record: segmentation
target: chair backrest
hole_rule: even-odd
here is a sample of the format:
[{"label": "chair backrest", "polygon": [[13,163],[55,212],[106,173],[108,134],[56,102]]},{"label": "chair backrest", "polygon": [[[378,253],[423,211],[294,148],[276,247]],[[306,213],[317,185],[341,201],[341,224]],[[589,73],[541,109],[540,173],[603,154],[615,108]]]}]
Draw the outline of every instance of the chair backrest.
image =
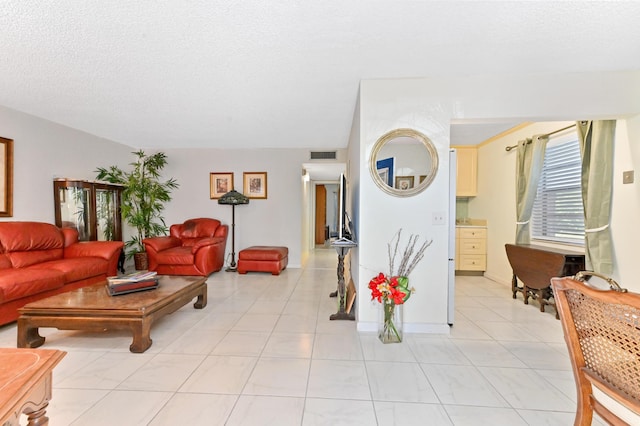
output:
[{"label": "chair backrest", "polygon": [[182,240],[182,244],[189,246],[194,245],[198,239],[209,237],[213,237],[221,224],[220,220],[208,218],[197,218],[195,219],[190,219],[181,224],[172,225],[170,228],[170,235],[179,239]]},{"label": "chair backrest", "polygon": [[[611,424],[640,424],[640,295],[620,288],[615,281],[594,273],[580,272],[574,277],[556,278],[550,279],[571,361],[576,384],[578,401],[575,421],[574,425],[591,425],[593,410]],[[607,281],[611,289],[602,289],[591,286],[586,281],[592,274]]]}]

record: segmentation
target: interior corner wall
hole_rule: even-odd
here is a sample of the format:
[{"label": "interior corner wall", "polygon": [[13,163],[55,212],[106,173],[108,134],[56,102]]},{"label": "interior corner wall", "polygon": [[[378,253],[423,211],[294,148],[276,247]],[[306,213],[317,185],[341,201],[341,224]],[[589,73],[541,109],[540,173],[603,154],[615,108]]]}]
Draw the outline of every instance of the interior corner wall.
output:
[{"label": "interior corner wall", "polygon": [[0,218],[3,221],[36,221],[55,223],[55,214],[53,194],[53,178],[67,178],[89,180],[95,180],[97,167],[115,165],[124,166],[131,161],[131,147],[8,108],[0,106],[0,136],[13,140],[13,217]]},{"label": "interior corner wall", "polygon": [[[168,165],[164,175],[174,177],[181,186],[173,194],[173,199],[165,211],[166,224],[181,223],[190,218],[201,217],[210,217],[218,219],[231,226],[232,221],[232,207],[227,205],[219,205],[217,201],[210,198],[210,172],[232,172],[234,177],[234,188],[240,192],[245,192],[243,186],[243,172],[267,172],[267,199],[251,199],[249,204],[235,206],[235,259],[237,263],[239,250],[254,245],[267,245],[286,246],[289,250],[289,266],[293,268],[301,267],[303,248],[303,206],[302,163],[309,160],[309,149],[171,149],[165,151],[168,158]],[[231,233],[227,244],[225,265],[229,263],[232,246]]]}]

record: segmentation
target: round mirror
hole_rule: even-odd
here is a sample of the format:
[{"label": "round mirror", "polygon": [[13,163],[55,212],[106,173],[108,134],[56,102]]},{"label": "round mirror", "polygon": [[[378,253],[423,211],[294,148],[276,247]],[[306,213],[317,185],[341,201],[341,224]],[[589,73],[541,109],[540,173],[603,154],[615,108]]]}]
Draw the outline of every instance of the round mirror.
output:
[{"label": "round mirror", "polygon": [[425,190],[431,183],[435,177],[438,167],[438,156],[435,146],[426,136],[419,132],[411,129],[397,129],[387,133],[378,139],[373,148],[369,162],[371,175],[377,186],[387,193],[396,196],[406,197],[415,195]]}]

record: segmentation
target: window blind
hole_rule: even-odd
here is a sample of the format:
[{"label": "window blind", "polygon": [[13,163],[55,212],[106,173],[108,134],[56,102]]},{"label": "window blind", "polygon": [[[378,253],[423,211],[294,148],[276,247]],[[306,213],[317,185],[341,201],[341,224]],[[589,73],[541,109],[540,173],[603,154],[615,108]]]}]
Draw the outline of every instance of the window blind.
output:
[{"label": "window blind", "polygon": [[532,214],[532,238],[572,244],[584,244],[584,216],[581,192],[581,160],[579,144],[574,131],[570,135],[552,139],[547,145],[542,173],[539,183]]}]

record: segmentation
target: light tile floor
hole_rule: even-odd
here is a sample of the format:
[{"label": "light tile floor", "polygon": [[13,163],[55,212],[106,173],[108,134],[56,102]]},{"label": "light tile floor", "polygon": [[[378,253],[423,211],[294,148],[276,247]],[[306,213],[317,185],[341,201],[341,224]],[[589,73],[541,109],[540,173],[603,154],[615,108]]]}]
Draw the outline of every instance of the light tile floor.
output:
[{"label": "light tile floor", "polygon": [[[208,307],[197,311],[190,304],[155,324],[152,330],[153,346],[143,354],[129,353],[130,335],[123,332],[94,333],[41,329],[47,339],[44,348],[58,348],[69,352],[54,372],[53,399],[48,410],[51,426],[74,425],[164,425],[187,424],[226,425],[493,425],[572,425],[575,406],[574,383],[560,325],[551,307],[547,314],[510,297],[510,288],[481,277],[456,277],[456,320],[450,335],[406,334],[404,344],[382,345],[374,334],[357,333],[354,321],[330,321],[328,316],[336,311],[336,300],[327,296],[336,286],[336,252],[330,249],[317,249],[303,269],[286,269],[278,278],[267,274],[238,275],[219,271],[208,279]],[[0,327],[0,347],[15,347],[16,324]]]}]

